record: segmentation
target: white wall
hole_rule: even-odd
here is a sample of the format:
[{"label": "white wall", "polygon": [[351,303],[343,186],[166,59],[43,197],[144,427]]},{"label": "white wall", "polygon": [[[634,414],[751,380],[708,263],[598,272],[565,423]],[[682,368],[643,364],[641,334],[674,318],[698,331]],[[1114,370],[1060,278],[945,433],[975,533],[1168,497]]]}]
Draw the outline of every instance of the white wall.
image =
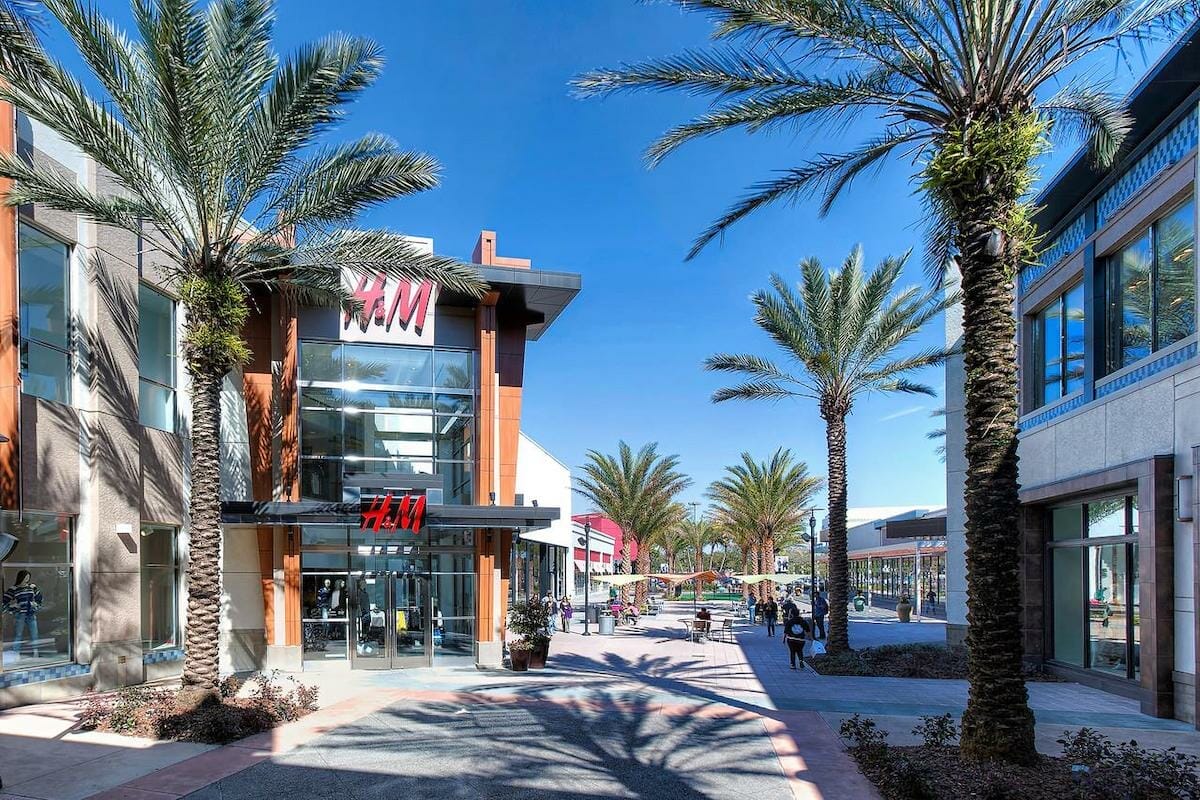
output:
[{"label": "white wall", "polygon": [[540,507],[554,507],[560,509],[560,517],[546,530],[534,532],[521,538],[528,539],[564,547],[574,547],[571,532],[572,494],[570,469],[521,431],[518,447],[516,485],[515,492],[524,496],[524,504],[530,506],[536,500]]}]

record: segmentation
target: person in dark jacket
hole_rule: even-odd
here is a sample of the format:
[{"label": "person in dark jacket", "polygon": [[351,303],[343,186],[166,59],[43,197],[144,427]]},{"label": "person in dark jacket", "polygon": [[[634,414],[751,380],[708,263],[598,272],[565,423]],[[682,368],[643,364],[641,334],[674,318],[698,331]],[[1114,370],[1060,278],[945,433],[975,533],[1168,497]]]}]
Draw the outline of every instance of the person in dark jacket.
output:
[{"label": "person in dark jacket", "polygon": [[768,595],[767,599],[759,606],[759,612],[765,622],[768,636],[773,637],[775,633],[779,608],[773,596]]},{"label": "person in dark jacket", "polygon": [[829,611],[829,605],[822,592],[817,592],[812,611],[814,631],[813,632],[815,638],[823,639],[826,638],[825,618]]},{"label": "person in dark jacket", "polygon": [[806,639],[809,633],[807,624],[800,614],[796,613],[789,616],[784,625],[784,639],[789,652],[790,662],[790,668],[793,670],[797,669],[797,660],[803,665],[803,651]]},{"label": "person in dark jacket", "polygon": [[37,585],[32,582],[30,572],[23,569],[17,572],[15,584],[4,592],[2,598],[2,606],[4,613],[12,617],[14,626],[12,644],[12,650],[15,654],[20,652],[23,638],[27,640],[33,655],[36,659],[39,636],[37,614],[43,604],[43,596]]}]

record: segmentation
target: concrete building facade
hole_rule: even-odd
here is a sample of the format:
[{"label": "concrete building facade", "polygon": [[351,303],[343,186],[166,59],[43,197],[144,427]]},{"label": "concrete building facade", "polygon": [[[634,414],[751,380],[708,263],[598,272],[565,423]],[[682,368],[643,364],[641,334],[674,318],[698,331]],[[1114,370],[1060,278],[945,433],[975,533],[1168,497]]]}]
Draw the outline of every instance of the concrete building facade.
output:
[{"label": "concrete building facade", "polygon": [[[258,295],[244,333],[253,355],[248,365],[226,377],[222,401],[222,547],[221,667],[228,672],[277,667],[296,670],[500,664],[517,542],[559,521],[557,559],[565,564],[570,534],[569,473],[541,468],[544,453],[520,434],[526,343],[540,338],[581,288],[578,274],[532,269],[529,260],[497,255],[495,232],[483,231],[471,257],[491,289],[481,300],[378,276],[342,276],[365,301],[359,317],[331,309],[293,307],[278,296]],[[0,434],[0,529],[17,538],[15,550],[0,566],[0,708],[177,675],[181,667],[187,584],[190,407],[186,374],[178,354],[184,313],[162,271],[163,261],[137,237],[39,206],[0,210]],[[0,144],[101,192],[121,191],[98,168],[45,128],[0,104]]]}]

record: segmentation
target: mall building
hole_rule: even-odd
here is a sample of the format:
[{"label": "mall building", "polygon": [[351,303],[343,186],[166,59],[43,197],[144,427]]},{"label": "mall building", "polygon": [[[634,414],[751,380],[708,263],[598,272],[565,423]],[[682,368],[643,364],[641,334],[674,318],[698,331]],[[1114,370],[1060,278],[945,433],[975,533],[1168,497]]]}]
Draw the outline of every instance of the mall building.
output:
[{"label": "mall building", "polygon": [[[857,507],[847,509],[847,552],[850,598],[861,591],[868,606],[893,609],[902,597],[908,597],[918,615],[944,616],[945,609],[946,569],[945,508],[927,506]],[[828,540],[828,516],[820,538]]]},{"label": "mall building", "polygon": [[[542,336],[581,288],[578,274],[532,269],[529,260],[498,256],[494,232],[484,231],[472,254],[491,290],[480,300],[379,276],[343,276],[365,301],[363,315],[291,306],[279,296],[259,295],[245,334],[254,355],[244,369],[227,377],[223,401],[223,580],[221,666],[226,671],[278,668],[295,670],[501,664],[504,618],[511,595],[571,588],[564,571],[571,534],[569,472],[521,435],[525,348]],[[0,708],[178,675],[181,668],[186,585],[189,430],[187,379],[178,355],[182,313],[151,252],[138,237],[40,206],[0,210],[0,530],[18,538],[16,548],[0,568]],[[0,144],[99,191],[118,190],[102,171],[47,129],[0,104]],[[547,569],[527,570],[531,552]]]},{"label": "mall building", "polygon": [[[1197,350],[1197,149],[1200,108],[1200,26],[1199,22],[1156,63],[1127,99],[1134,126],[1116,166],[1100,172],[1083,151],[1076,154],[1036,199],[1036,224],[1045,237],[1042,259],[1019,274],[1017,303],[1021,406],[1019,451],[1022,551],[1022,596],[975,598],[975,602],[1021,603],[1024,610],[1024,650],[1026,657],[1067,678],[1139,700],[1144,713],[1196,722],[1197,616],[1195,612],[1200,496],[1193,485],[1200,470],[1200,357]],[[966,588],[964,564],[962,358],[947,367],[949,636],[960,641],[966,629]],[[948,314],[948,343],[958,341],[960,321]]]}]

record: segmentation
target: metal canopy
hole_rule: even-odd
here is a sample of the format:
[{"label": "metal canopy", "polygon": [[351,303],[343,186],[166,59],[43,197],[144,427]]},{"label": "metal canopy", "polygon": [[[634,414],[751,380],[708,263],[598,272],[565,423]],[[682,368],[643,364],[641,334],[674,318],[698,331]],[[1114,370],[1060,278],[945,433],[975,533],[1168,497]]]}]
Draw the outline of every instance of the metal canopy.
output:
[{"label": "metal canopy", "polygon": [[[286,524],[290,525],[317,524],[358,525],[361,515],[361,504],[315,501],[284,502],[227,501],[222,503],[222,524]],[[526,531],[546,528],[560,517],[560,509],[552,507],[472,505],[429,505],[426,510],[425,528],[502,528]]]}]

